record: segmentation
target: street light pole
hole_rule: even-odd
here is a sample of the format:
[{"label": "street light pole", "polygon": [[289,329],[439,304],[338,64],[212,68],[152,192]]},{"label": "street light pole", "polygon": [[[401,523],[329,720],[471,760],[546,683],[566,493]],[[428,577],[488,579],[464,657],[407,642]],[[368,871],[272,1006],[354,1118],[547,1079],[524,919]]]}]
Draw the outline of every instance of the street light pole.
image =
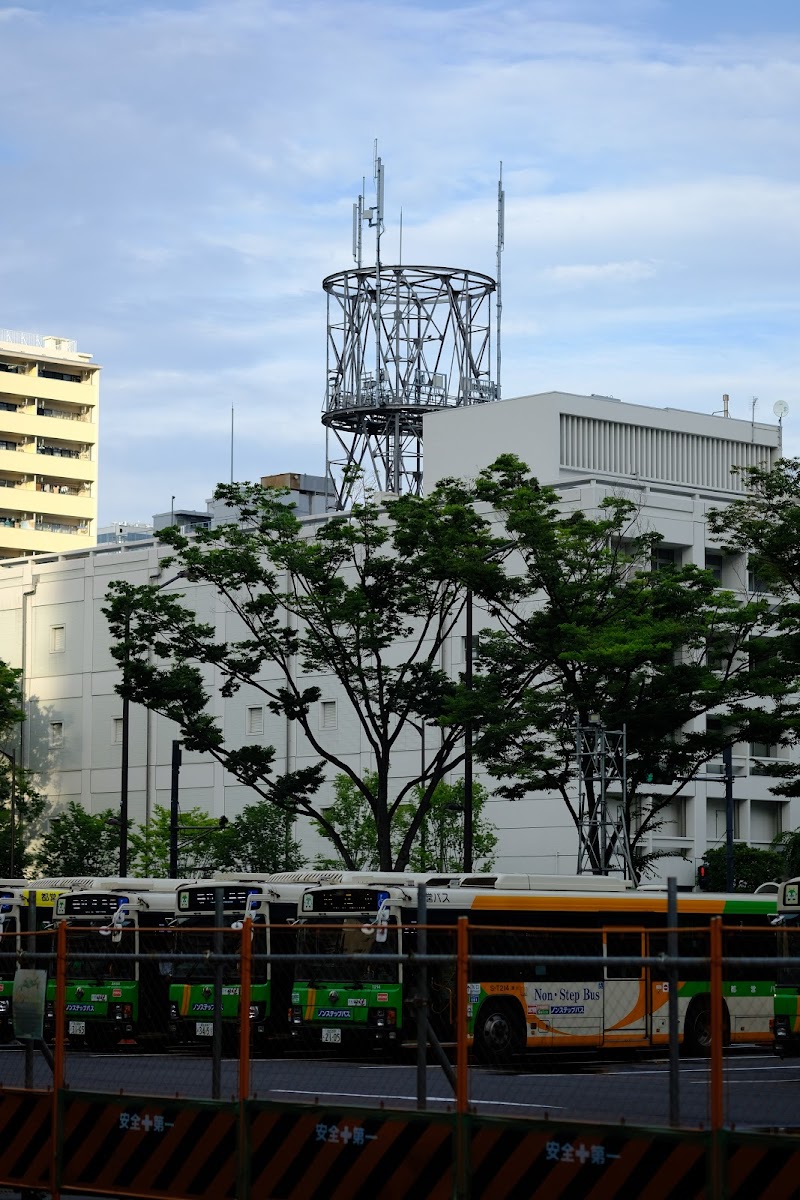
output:
[{"label": "street light pole", "polygon": [[[473,869],[473,728],[471,716],[468,716],[464,733],[465,756],[464,761],[464,802],[463,825],[463,869],[466,874],[471,873]],[[466,594],[465,614],[466,618],[465,677],[465,684],[468,694],[468,703],[472,703],[473,675],[473,600],[472,589],[468,588]]]},{"label": "street light pole", "polygon": [[[124,694],[122,704],[121,780],[120,785],[120,834],[119,857],[119,873],[122,878],[126,877],[128,873],[128,795],[129,773],[129,748],[130,702],[128,696]],[[128,667],[128,646],[130,634],[130,614],[127,613],[125,623],[125,630],[126,650],[125,667]]]},{"label": "street light pole", "polygon": [[16,751],[12,749],[11,751],[0,750],[1,754],[7,759],[11,767],[10,798],[10,878],[15,878],[15,845],[16,823]]},{"label": "street light pole", "polygon": [[179,804],[179,776],[182,759],[181,742],[177,740],[172,741],[171,786],[169,846],[169,878],[174,879],[178,878],[178,826]]}]

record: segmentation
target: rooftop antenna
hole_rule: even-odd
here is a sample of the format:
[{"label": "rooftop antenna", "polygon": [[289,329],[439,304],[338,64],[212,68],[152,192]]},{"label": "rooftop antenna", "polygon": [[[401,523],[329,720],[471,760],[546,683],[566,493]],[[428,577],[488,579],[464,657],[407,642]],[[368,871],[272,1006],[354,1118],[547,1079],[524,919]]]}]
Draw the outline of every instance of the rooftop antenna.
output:
[{"label": "rooftop antenna", "polygon": [[353,205],[353,242],[352,253],[358,267],[360,268],[362,264],[362,233],[363,223],[366,218],[364,205],[365,185],[365,180],[362,176],[362,189],[357,201]]},{"label": "rooftop antenna", "polygon": [[[498,390],[491,371],[492,295],[497,289],[494,278],[463,268],[402,264],[403,214],[400,210],[400,262],[381,262],[381,239],[384,232],[384,168],[375,139],[373,151],[374,201],[365,201],[366,185],[362,177],[362,192],[352,210],[352,255],[357,267],[333,273],[322,281],[327,298],[327,350],[325,404],[322,419],[326,429],[326,477],[330,482],[334,509],[344,511],[364,486],[394,494],[423,492],[423,417],[430,412],[497,400]],[[365,224],[375,231],[375,264],[364,266],[363,243]],[[503,242],[502,206],[498,215],[498,254]]]},{"label": "rooftop antenna", "polygon": [[502,306],[501,257],[504,246],[504,224],[505,194],[502,182],[502,162],[501,160],[498,187],[497,216],[497,258],[496,281],[497,290],[496,295],[496,399],[501,399],[501,326]]},{"label": "rooftop antenna", "polygon": [[779,456],[782,456],[782,426],[783,418],[789,413],[789,405],[785,400],[780,399],[773,404],[773,412],[778,419],[779,433]]}]

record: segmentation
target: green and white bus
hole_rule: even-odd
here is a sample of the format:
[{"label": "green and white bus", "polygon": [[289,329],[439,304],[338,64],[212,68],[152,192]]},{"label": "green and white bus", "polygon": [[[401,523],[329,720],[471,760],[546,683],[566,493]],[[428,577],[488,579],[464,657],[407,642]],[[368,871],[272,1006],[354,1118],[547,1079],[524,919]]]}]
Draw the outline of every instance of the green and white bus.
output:
[{"label": "green and white bus", "polygon": [[[213,953],[220,940],[223,955],[221,996],[223,1041],[227,1049],[236,1053],[239,1045],[241,928],[246,917],[252,920],[249,1018],[252,1050],[276,1049],[289,1034],[288,1015],[293,978],[293,962],[272,961],[268,956],[294,953],[296,937],[294,927],[299,899],[310,886],[341,881],[346,876],[340,871],[301,871],[259,875],[219,876],[178,887],[176,895],[176,916],[169,941],[172,958],[169,988],[169,1035],[171,1045],[209,1044],[213,1034],[215,969],[210,960],[198,958]],[[216,936],[217,889],[221,889],[223,924],[220,939]]]},{"label": "green and white bus", "polygon": [[[94,879],[88,887],[60,894],[55,901],[55,922],[66,921],[66,1034],[70,1044],[98,1050],[133,1044],[165,1045],[168,1033],[166,1002],[169,978],[164,969],[167,931],[176,913],[176,880],[132,879]],[[55,977],[48,980],[48,1024],[55,1022]]]},{"label": "green and white bus", "polygon": [[775,921],[778,928],[778,955],[783,960],[777,969],[774,991],[774,1050],[780,1057],[799,1054],[800,1050],[800,878],[793,878],[780,884],[777,896],[777,914]]},{"label": "green and white bus", "polygon": [[[462,915],[469,922],[468,1037],[482,1059],[501,1063],[528,1049],[667,1045],[669,978],[667,970],[638,961],[667,953],[667,895],[659,889],[634,889],[619,879],[587,876],[472,875],[441,886],[427,883],[427,953],[451,956],[446,963],[429,967],[429,1017],[439,1040],[453,1041],[456,1029],[455,926]],[[396,1045],[415,1033],[417,985],[413,955],[418,942],[416,886],[371,884],[318,887],[303,894],[298,913],[298,953],[304,956],[296,972],[292,998],[292,1037],[308,1046]],[[682,971],[678,984],[680,1035],[688,1050],[704,1054],[710,1046],[709,960],[711,916],[722,917],[725,1041],[770,1043],[774,983],[769,972],[756,975],[738,959],[775,956],[775,895],[678,894],[679,955],[696,960]],[[355,956],[352,961],[315,962],[317,955]],[[406,962],[388,962],[386,955],[412,956]],[[481,956],[505,956],[505,961],[476,961]],[[556,964],[545,960],[557,956],[571,960]]]},{"label": "green and white bus", "polygon": [[[227,1049],[235,1053],[239,1046],[241,928],[246,917],[252,919],[250,1003],[248,1016],[251,1032],[251,1046],[254,1051],[277,1050],[290,1035],[289,1013],[294,977],[294,961],[271,956],[296,954],[296,917],[301,896],[317,887],[338,885],[348,881],[370,882],[379,876],[368,872],[310,870],[257,875],[220,876],[178,887],[176,895],[177,916],[170,937],[169,1032],[171,1045],[208,1044],[213,1035],[215,968],[208,956],[221,941],[223,955],[221,993],[223,1041]],[[223,921],[221,940],[216,933],[216,888],[221,888]],[[380,879],[400,881],[409,879],[401,873],[390,873]]]},{"label": "green and white bus", "polygon": [[[90,884],[91,879],[71,877],[25,881],[4,881],[0,886],[0,1044],[13,1040],[13,989],[16,970],[24,961],[24,954],[28,947],[28,934],[34,931],[33,949],[38,954],[55,954],[53,915],[56,898],[65,891]],[[40,969],[55,971],[52,963],[38,958],[31,963]]]}]

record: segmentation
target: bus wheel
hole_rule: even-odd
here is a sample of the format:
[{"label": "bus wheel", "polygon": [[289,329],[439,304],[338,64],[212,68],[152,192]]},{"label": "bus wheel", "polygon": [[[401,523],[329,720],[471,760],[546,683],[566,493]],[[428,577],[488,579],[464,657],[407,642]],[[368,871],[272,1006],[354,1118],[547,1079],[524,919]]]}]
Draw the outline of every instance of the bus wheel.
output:
[{"label": "bus wheel", "polygon": [[[684,1023],[684,1046],[688,1054],[703,1057],[709,1056],[712,1044],[711,1012],[708,997],[696,998],[690,1005]],[[727,1007],[723,1001],[723,1045],[728,1044],[730,1040],[730,1020]]]},{"label": "bus wheel", "polygon": [[516,1004],[506,1001],[487,1001],[483,1006],[478,1016],[475,1029],[475,1044],[478,1055],[483,1062],[490,1064],[507,1064],[514,1056],[523,1052],[526,1044],[526,1028],[523,1017]]}]

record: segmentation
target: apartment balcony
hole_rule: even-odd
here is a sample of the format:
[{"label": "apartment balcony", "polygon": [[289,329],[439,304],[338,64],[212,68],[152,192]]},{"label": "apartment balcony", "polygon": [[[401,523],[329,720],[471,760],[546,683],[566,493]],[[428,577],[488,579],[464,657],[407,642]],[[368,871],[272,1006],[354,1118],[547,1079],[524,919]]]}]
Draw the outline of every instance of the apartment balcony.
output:
[{"label": "apartment balcony", "polygon": [[93,419],[94,410],[81,405],[66,405],[54,406],[44,401],[26,407],[15,405],[0,393],[0,439],[5,435],[11,439],[18,438],[30,439],[43,438],[64,442],[96,443],[98,426]]},{"label": "apartment balcony", "polygon": [[[20,489],[14,493],[10,492],[0,492],[0,505],[10,508],[12,495],[14,504],[18,504],[20,509],[45,519],[50,516],[57,520],[70,517],[82,520],[94,519],[96,512],[96,499],[85,490],[54,491]],[[66,483],[61,487],[70,487]]]},{"label": "apartment balcony", "polygon": [[[93,406],[98,403],[99,393],[92,379],[85,382],[75,382],[58,379],[50,379],[39,375],[9,374],[3,373],[0,377],[0,390],[25,398],[31,401],[38,399],[46,401],[65,402]],[[76,367],[76,373],[82,368]]]},{"label": "apartment balcony", "polygon": [[58,527],[59,522],[48,522],[48,528],[33,528],[33,522],[25,522],[25,526],[5,525],[0,519],[0,558],[20,557],[31,554],[64,552],[94,544],[94,536],[91,530],[91,523],[87,522],[83,530],[75,528],[74,532],[66,532]]}]

